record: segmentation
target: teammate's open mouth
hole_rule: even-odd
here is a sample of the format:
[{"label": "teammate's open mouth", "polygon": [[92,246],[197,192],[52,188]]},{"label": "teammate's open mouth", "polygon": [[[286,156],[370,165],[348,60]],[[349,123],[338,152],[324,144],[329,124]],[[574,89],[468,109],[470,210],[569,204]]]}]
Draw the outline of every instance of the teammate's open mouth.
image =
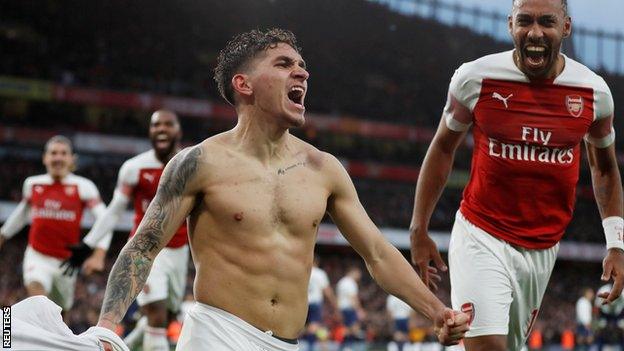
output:
[{"label": "teammate's open mouth", "polygon": [[156,144],[161,147],[168,147],[170,141],[168,136],[164,134],[161,134],[156,137]]},{"label": "teammate's open mouth", "polygon": [[303,87],[299,86],[293,86],[288,93],[288,98],[298,107],[303,109],[304,108],[303,101],[304,93],[305,91]]},{"label": "teammate's open mouth", "polygon": [[547,62],[549,51],[546,46],[538,45],[526,45],[523,51],[525,57],[529,68],[542,68]]}]

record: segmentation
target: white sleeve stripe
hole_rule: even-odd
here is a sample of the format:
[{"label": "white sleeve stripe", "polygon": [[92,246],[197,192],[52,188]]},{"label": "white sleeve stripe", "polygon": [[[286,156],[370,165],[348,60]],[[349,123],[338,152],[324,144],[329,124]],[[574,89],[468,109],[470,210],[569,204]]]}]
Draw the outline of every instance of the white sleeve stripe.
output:
[{"label": "white sleeve stripe", "polygon": [[592,137],[591,135],[587,134],[585,136],[585,141],[589,143],[598,148],[605,148],[611,145],[615,142],[615,132],[613,128],[612,127],[611,133],[605,137],[599,138]]},{"label": "white sleeve stripe", "polygon": [[4,224],[0,229],[0,233],[7,239],[12,237],[20,231],[23,227],[27,225],[30,220],[30,205],[24,200],[22,200],[8,218]]},{"label": "white sleeve stripe", "polygon": [[92,228],[82,241],[93,248],[109,233],[113,231],[116,224],[120,216],[126,208],[130,200],[125,194],[115,191],[113,198],[103,214],[97,218]]},{"label": "white sleeve stripe", "polygon": [[448,128],[453,131],[458,132],[464,132],[468,130],[472,124],[472,123],[467,124],[462,122],[460,122],[453,118],[452,114],[445,114],[445,123]]}]

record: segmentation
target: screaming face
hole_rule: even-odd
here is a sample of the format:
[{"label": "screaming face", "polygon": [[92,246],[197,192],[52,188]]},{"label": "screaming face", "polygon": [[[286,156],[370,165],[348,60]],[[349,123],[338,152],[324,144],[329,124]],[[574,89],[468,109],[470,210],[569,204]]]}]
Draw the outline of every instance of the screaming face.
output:
[{"label": "screaming face", "polygon": [[156,111],[152,116],[150,121],[149,136],[152,146],[156,153],[159,159],[167,159],[170,155],[174,153],[181,138],[180,126],[176,115],[170,111]]},{"label": "screaming face", "polygon": [[244,76],[239,73],[238,77],[245,80],[248,87],[244,92],[248,100],[253,100],[255,105],[264,113],[277,118],[277,123],[287,128],[300,126],[304,124],[305,98],[307,91],[307,81],[309,74],[306,70],[305,62],[297,51],[287,44],[281,43],[267,49],[256,57],[250,64],[250,68]]},{"label": "screaming face", "polygon": [[515,0],[512,14],[509,18],[509,29],[515,45],[514,59],[519,69],[531,79],[548,79],[556,77],[563,67],[563,59],[559,54],[563,38],[569,36],[571,29],[571,19],[566,13],[561,0]]}]

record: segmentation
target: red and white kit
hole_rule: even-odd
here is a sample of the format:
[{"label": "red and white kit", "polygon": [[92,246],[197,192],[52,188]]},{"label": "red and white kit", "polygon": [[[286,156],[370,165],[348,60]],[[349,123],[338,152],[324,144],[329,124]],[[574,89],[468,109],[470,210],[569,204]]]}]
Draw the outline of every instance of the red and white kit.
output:
[{"label": "red and white kit", "polygon": [[[119,172],[117,185],[114,196],[104,216],[97,222],[83,241],[92,247],[105,232],[113,229],[119,217],[127,207],[132,198],[134,210],[134,226],[129,237],[133,236],[157,190],[159,181],[165,165],[156,156],[154,150],[150,150],[125,161]],[[182,222],[179,229],[167,245],[158,255],[154,261],[144,289],[137,297],[137,302],[142,306],[156,301],[167,300],[171,311],[177,311],[184,295],[186,284],[188,264],[188,238],[186,224]]]},{"label": "red and white kit", "polygon": [[[105,206],[101,201],[98,190],[92,181],[70,173],[60,181],[55,181],[49,174],[28,177],[24,182],[23,189],[23,199],[2,228],[2,232],[10,238],[18,232],[30,221],[29,241],[23,263],[24,274],[23,278],[25,286],[35,281],[41,283],[51,299],[66,309],[71,307],[72,303],[76,276],[69,277],[63,275],[59,265],[72,254],[66,247],[80,242],[80,225],[85,208],[91,210],[96,218],[101,216],[105,210]],[[107,250],[111,239],[110,231],[104,233],[93,245]]]},{"label": "red and white kit", "polygon": [[[613,126],[613,98],[603,79],[581,64],[564,56],[565,68],[555,80],[531,81],[514,65],[513,50],[487,56],[461,66],[451,80],[444,118],[448,129],[463,133],[473,125],[474,147],[470,180],[464,191],[459,214],[453,230],[449,252],[453,307],[473,311],[474,319],[468,336],[508,334],[508,327],[517,325],[509,336],[509,348],[514,349],[523,343],[535,318],[554,263],[559,242],[572,217],[581,156],[582,139],[600,148],[608,147],[616,140]],[[526,282],[519,285],[513,282]]]}]

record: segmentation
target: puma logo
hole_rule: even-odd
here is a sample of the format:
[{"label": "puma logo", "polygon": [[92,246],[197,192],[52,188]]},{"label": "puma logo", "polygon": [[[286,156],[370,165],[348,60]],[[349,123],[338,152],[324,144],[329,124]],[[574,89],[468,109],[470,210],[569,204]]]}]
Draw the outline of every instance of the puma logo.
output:
[{"label": "puma logo", "polygon": [[498,92],[494,92],[492,95],[493,98],[501,101],[504,103],[506,110],[508,107],[508,98],[509,100],[512,96],[513,98],[513,94],[508,95],[510,96],[504,97],[500,94]]}]

